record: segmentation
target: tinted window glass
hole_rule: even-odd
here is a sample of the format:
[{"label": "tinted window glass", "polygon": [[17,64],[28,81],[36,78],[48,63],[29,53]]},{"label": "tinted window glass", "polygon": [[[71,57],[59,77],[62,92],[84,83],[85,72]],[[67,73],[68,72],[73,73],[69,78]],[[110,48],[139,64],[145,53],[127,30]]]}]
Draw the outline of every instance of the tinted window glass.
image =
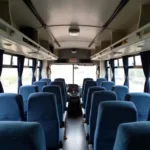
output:
[{"label": "tinted window glass", "polygon": [[18,79],[18,75],[17,68],[3,68],[2,75],[1,74],[1,79],[3,86],[5,94],[6,93],[17,93]]},{"label": "tinted window glass", "polygon": [[119,61],[119,66],[123,66],[123,60],[121,59],[117,60]]},{"label": "tinted window glass", "polygon": [[116,85],[123,85],[124,83],[125,78],[124,75],[124,69],[122,68],[116,68],[115,71],[115,79]]},{"label": "tinted window glass", "polygon": [[144,90],[145,77],[143,71],[142,67],[141,69],[137,69],[133,68],[135,69],[129,69],[129,88],[130,92],[143,92]]},{"label": "tinted window glass", "polygon": [[95,65],[89,66],[85,66],[75,65],[74,68],[74,83],[80,85],[81,87],[83,83],[83,79],[86,78],[93,78],[93,80],[96,80],[96,66]]},{"label": "tinted window glass", "polygon": [[129,62],[129,66],[134,66],[134,58],[133,57],[129,57],[128,60]]},{"label": "tinted window glass", "polygon": [[10,65],[11,63],[11,55],[4,54],[3,57],[3,64],[6,65]]},{"label": "tinted window glass", "polygon": [[16,66],[17,64],[17,57],[15,56],[13,56],[12,62],[13,63],[11,64]]},{"label": "tinted window glass", "polygon": [[142,66],[141,57],[139,56],[135,56],[135,60],[136,66]]}]

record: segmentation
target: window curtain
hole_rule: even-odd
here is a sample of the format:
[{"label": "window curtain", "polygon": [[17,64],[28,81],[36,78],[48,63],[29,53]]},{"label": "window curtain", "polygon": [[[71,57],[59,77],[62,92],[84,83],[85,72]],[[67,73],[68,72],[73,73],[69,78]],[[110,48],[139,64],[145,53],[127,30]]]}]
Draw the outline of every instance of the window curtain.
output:
[{"label": "window curtain", "polygon": [[43,79],[42,78],[42,71],[43,65],[43,61],[41,59],[39,69],[39,80]]},{"label": "window curtain", "polygon": [[115,73],[114,60],[111,60],[109,61],[112,73],[112,77],[111,81],[115,82]]},{"label": "window curtain", "polygon": [[107,61],[105,61],[105,71],[106,75],[105,73],[105,77],[108,81],[108,72]]},{"label": "window curtain", "polygon": [[17,63],[18,75],[18,92],[19,94],[19,90],[22,85],[22,77],[24,65],[24,61],[25,57],[20,55],[18,57],[18,63],[17,61],[18,65]]},{"label": "window curtain", "polygon": [[146,79],[144,88],[144,92],[149,93],[150,93],[150,51],[145,51],[147,52],[143,52],[139,55],[141,55],[141,58],[143,69],[145,76]]},{"label": "window curtain", "polygon": [[33,59],[35,58],[31,59],[33,60],[32,73],[32,85],[36,80],[36,76],[35,75],[37,64],[37,59]]},{"label": "window curtain", "polygon": [[4,51],[2,50],[0,50],[0,93],[4,93],[3,87],[1,81],[1,77],[3,64],[3,55]]},{"label": "window curtain", "polygon": [[129,74],[128,63],[128,57],[126,56],[124,57],[123,58],[123,64],[125,76],[125,80],[124,85],[129,87],[129,77],[128,72]]}]

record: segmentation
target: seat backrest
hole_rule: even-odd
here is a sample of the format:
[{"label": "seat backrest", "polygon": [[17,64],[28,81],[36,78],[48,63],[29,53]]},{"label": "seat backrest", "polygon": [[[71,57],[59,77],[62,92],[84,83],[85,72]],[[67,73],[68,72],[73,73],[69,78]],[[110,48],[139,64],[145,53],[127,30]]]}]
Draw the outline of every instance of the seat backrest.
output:
[{"label": "seat backrest", "polygon": [[114,92],[110,91],[96,91],[98,92],[94,92],[92,95],[92,97],[91,108],[89,118],[89,137],[90,143],[93,143],[95,130],[96,126],[97,115],[98,111],[98,107],[101,102],[108,101],[116,101],[117,99],[116,94]]},{"label": "seat backrest", "polygon": [[41,92],[42,92],[43,87],[47,85],[47,83],[42,81],[36,81],[32,84],[38,87],[38,91]]},{"label": "seat backrest", "polygon": [[60,123],[62,123],[63,119],[63,111],[64,113],[63,103],[61,91],[60,87],[56,85],[52,85],[50,86],[44,86],[43,88],[43,92],[46,92],[55,94],[56,98],[58,111]]},{"label": "seat backrest", "polygon": [[55,81],[50,84],[52,85],[56,85],[60,87],[61,89],[63,102],[63,107],[65,111],[67,99],[67,91],[66,93],[64,82],[59,81]]},{"label": "seat backrest", "polygon": [[90,87],[88,90],[87,98],[86,102],[85,113],[86,123],[89,124],[89,117],[91,106],[92,94],[97,91],[101,91],[106,90],[104,88],[95,86],[94,87]]},{"label": "seat backrest", "polygon": [[121,124],[118,129],[116,139],[113,150],[149,150],[150,148],[150,122],[146,122],[145,121],[141,122],[127,123],[125,123]]},{"label": "seat backrest", "polygon": [[23,103],[22,96],[17,94],[12,94],[6,93],[8,94],[2,93],[0,95],[0,121],[23,121],[25,120],[23,107]]},{"label": "seat backrest", "polygon": [[21,86],[19,92],[20,95],[22,96],[24,105],[24,113],[26,114],[28,106],[28,99],[30,95],[30,94],[38,92],[38,87],[34,85],[30,85],[32,86]]},{"label": "seat backrest", "polygon": [[148,119],[148,115],[150,107],[150,94],[146,93],[130,93],[126,95],[125,99],[126,101],[130,101],[134,103],[137,109],[138,113],[138,121],[146,121]]},{"label": "seat backrest", "polygon": [[137,111],[135,106],[132,102],[118,101],[115,102],[109,101],[105,102],[103,102],[99,105],[98,110],[98,114],[97,119],[96,128],[94,136],[94,150],[98,150],[102,149],[107,150],[112,150],[114,145],[117,131],[118,126],[122,123],[130,122],[134,122],[137,121]]},{"label": "seat backrest", "polygon": [[106,78],[98,78],[97,81],[97,86],[101,86],[102,84],[102,82],[107,81]]},{"label": "seat backrest", "polygon": [[91,78],[84,78],[82,86],[82,93],[81,94],[83,95],[84,88],[85,86],[85,82],[88,81],[93,81],[93,79]]},{"label": "seat backrest", "polygon": [[107,90],[112,90],[112,87],[116,84],[113,82],[109,81],[106,81],[102,82],[101,88],[102,87],[103,87]]},{"label": "seat backrest", "polygon": [[85,108],[87,95],[88,94],[88,90],[89,88],[97,85],[98,84],[94,81],[89,80],[85,82],[85,87],[84,88],[83,95],[82,99],[84,108]]},{"label": "seat backrest", "polygon": [[39,81],[42,81],[47,83],[47,85],[51,85],[51,79],[47,78],[44,78]]},{"label": "seat backrest", "polygon": [[35,94],[31,94],[28,101],[28,105],[27,120],[29,122],[39,122],[42,127],[44,131],[46,140],[46,144],[47,148],[52,149],[52,148],[54,149],[58,148],[59,142],[59,126],[60,128],[57,106],[56,101],[56,97],[54,94],[46,93],[33,93]]},{"label": "seat backrest", "polygon": [[129,90],[127,86],[123,86],[117,85],[118,86],[114,86],[111,88],[113,89],[111,90],[115,92],[117,96],[117,100],[124,100],[127,93],[128,95],[129,91]]},{"label": "seat backrest", "polygon": [[40,125],[40,124],[33,122],[34,123],[22,122],[15,122],[7,121],[3,121],[1,122],[0,123],[0,149],[3,150],[40,150],[46,150],[44,133],[42,128]]}]

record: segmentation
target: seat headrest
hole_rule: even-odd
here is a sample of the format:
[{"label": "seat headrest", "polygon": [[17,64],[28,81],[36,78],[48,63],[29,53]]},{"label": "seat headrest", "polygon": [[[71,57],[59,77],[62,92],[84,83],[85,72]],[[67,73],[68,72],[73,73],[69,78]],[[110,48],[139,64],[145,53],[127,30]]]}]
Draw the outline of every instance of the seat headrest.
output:
[{"label": "seat headrest", "polygon": [[89,92],[92,91],[90,92],[97,90],[105,90],[105,88],[103,87],[93,86],[89,88]]},{"label": "seat headrest", "polygon": [[50,85],[52,86],[44,86],[42,92],[46,92],[55,94],[55,95],[57,99],[57,103],[61,103],[62,95],[61,94],[61,90],[60,86],[54,85]]},{"label": "seat headrest", "polygon": [[49,92],[55,90],[56,91],[61,90],[60,86],[56,85],[53,85],[49,86],[44,86],[43,88],[43,92]]},{"label": "seat headrest", "polygon": [[100,86],[102,85],[102,82],[107,81],[105,78],[98,78],[97,81],[97,85]]},{"label": "seat headrest", "polygon": [[147,120],[150,106],[150,94],[146,93],[130,93],[126,95],[125,98],[126,101],[130,101],[134,103],[137,109],[138,113],[138,120],[141,121],[145,121]]},{"label": "seat headrest", "polygon": [[46,146],[45,137],[42,127],[41,128],[40,124],[33,122],[32,123],[26,122],[11,122],[9,121],[5,122],[1,121],[0,124],[0,149],[5,150],[11,150],[9,149],[16,150],[46,150]]},{"label": "seat headrest", "polygon": [[47,85],[47,83],[43,81],[36,81],[32,84],[35,85],[38,87],[38,91],[41,92],[43,87]]},{"label": "seat headrest", "polygon": [[20,121],[25,119],[24,116],[23,105],[23,101],[22,96],[17,94],[1,93],[0,96],[0,121]]},{"label": "seat headrest", "polygon": [[23,98],[23,100],[27,100],[29,96],[31,93],[35,93],[38,92],[38,87],[34,85],[29,85],[25,86],[21,86],[19,92],[19,94],[21,94]]},{"label": "seat headrest", "polygon": [[[45,92],[41,92],[37,93],[34,93],[29,96],[28,103],[28,110],[32,111],[33,113],[35,109],[35,113],[36,111],[40,111],[42,115],[42,112],[45,114],[46,114],[50,113],[53,117],[54,113],[56,117],[57,114],[55,114],[57,109],[56,102],[56,96],[54,94]],[[43,108],[43,110],[40,109]]]},{"label": "seat headrest", "polygon": [[150,94],[146,93],[128,93],[125,98],[125,100],[129,101],[134,100],[138,100],[136,99],[141,100],[147,99],[148,101],[150,98]]},{"label": "seat headrest", "polygon": [[64,89],[65,85],[64,82],[60,81],[55,81],[50,84],[52,85],[56,85],[63,86]]},{"label": "seat headrest", "polygon": [[60,81],[65,83],[65,79],[61,78],[57,78],[53,81]]},{"label": "seat headrest", "polygon": [[118,125],[119,122],[127,122],[125,121],[129,122],[136,121],[137,119],[137,111],[135,106],[132,102],[118,101],[108,101],[104,102],[101,102],[98,109],[99,109],[99,115],[103,118],[100,118],[104,120],[108,123],[104,126],[107,128],[107,127],[111,128],[112,127],[113,129],[116,123]]},{"label": "seat headrest", "polygon": [[114,92],[110,91],[97,91],[93,93],[92,96],[92,100],[93,98],[96,99],[104,99],[102,98],[109,100],[116,100],[117,98],[116,94]]},{"label": "seat headrest", "polygon": [[47,83],[47,85],[49,85],[51,84],[51,79],[47,78],[44,78],[39,81],[42,81]]},{"label": "seat headrest", "polygon": [[85,87],[88,86],[93,85],[91,86],[96,86],[97,85],[95,81],[89,80],[88,79],[85,83]]},{"label": "seat headrest", "polygon": [[150,148],[150,122],[141,121],[143,122],[126,123],[121,124],[118,129],[116,139],[114,146],[114,150],[149,150]]},{"label": "seat headrest", "polygon": [[[99,105],[98,110],[98,114],[96,127],[94,141],[94,147],[97,149],[113,149],[113,147],[115,140],[118,126],[122,123],[131,122],[137,121],[137,113],[135,105],[131,102],[119,101],[107,101],[105,102],[101,102]],[[120,150],[122,150],[121,148]],[[100,133],[102,134],[99,134]]]},{"label": "seat headrest", "polygon": [[103,81],[101,86],[106,88],[106,90],[111,90],[113,88],[111,87],[115,85],[115,83],[114,82],[108,81],[104,81],[104,83]]},{"label": "seat headrest", "polygon": [[128,95],[129,91],[129,90],[127,86],[123,86],[117,85],[118,86],[114,86],[112,87],[112,91],[114,91],[115,92],[117,96],[117,100],[124,100],[124,99],[127,93]]}]

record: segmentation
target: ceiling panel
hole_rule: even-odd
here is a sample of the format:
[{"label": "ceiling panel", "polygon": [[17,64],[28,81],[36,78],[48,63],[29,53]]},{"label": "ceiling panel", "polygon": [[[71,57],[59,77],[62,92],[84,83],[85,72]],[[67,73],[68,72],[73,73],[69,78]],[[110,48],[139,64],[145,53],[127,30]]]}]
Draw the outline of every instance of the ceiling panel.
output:
[{"label": "ceiling panel", "polygon": [[[41,17],[47,25],[61,25],[59,26],[48,27],[48,31],[51,32],[61,45],[61,48],[68,48],[72,47],[81,48],[88,48],[88,46],[95,36],[100,30],[100,28],[108,19],[112,14],[118,4],[119,4],[120,0],[31,0],[35,7],[37,11]],[[110,40],[111,31],[115,29],[118,30],[122,29],[127,31],[132,30],[131,28],[135,29],[138,22],[140,9],[140,5],[144,3],[149,3],[150,5],[150,0],[130,0],[120,13],[117,16],[110,25],[108,30],[107,30],[102,34],[97,36],[95,42],[92,46],[91,49],[100,44],[100,41],[106,40]],[[49,40],[50,42],[54,41],[51,38],[43,28],[39,28],[42,26],[39,22],[27,7],[23,0],[10,0],[10,5],[11,13],[13,21],[17,27],[22,26],[29,26],[38,29],[39,33],[40,39]],[[68,32],[69,26],[74,24],[79,26],[80,30],[80,35],[77,37],[71,37]],[[80,25],[84,25],[99,26],[99,27],[84,27]],[[68,25],[68,26],[60,26],[62,25]]]},{"label": "ceiling panel", "polygon": [[89,25],[87,24],[94,25],[103,25],[111,15],[120,1],[121,0],[32,0],[33,3],[40,15],[44,20],[47,25],[58,24],[70,24],[75,23],[80,24],[84,24]]},{"label": "ceiling panel", "polygon": [[96,40],[95,38],[95,43],[97,46],[101,44],[101,41],[111,41],[111,36],[112,30],[108,29],[107,29],[101,34],[97,35]]},{"label": "ceiling panel", "polygon": [[21,26],[29,26],[35,28],[41,26],[39,22],[31,12],[28,7],[27,7],[23,1],[24,0],[10,0],[9,3],[10,1],[10,6],[11,14],[13,22],[15,25],[15,26],[19,28]]},{"label": "ceiling panel", "polygon": [[88,48],[88,46],[86,46],[90,43],[89,42],[79,41],[65,41],[63,42],[59,42],[61,46],[62,47],[56,49],[60,49],[69,48],[73,48],[86,49],[95,49],[95,45],[93,43],[92,47]]},{"label": "ceiling panel", "polygon": [[55,37],[59,43],[63,43],[59,45],[61,45],[61,47],[66,47],[66,44],[68,48],[69,47],[69,43],[70,43],[70,47],[76,46],[74,47],[78,48],[76,47],[80,48],[83,48],[84,45],[85,49],[86,47],[87,49],[89,44],[98,32],[99,30],[99,28],[87,27],[79,27],[80,31],[80,32],[79,36],[74,37],[70,35],[68,29],[69,31],[69,26],[65,26],[61,27],[55,27],[49,28],[49,29]]},{"label": "ceiling panel", "polygon": [[40,28],[38,29],[39,39],[42,40],[46,40],[50,42],[51,44],[53,41],[53,40],[50,35],[50,32],[47,32],[44,28]]},{"label": "ceiling panel", "polygon": [[135,24],[139,24],[138,23],[140,11],[140,6],[143,4],[150,4],[150,0],[130,0],[124,8],[113,21],[110,25],[109,27],[111,28],[118,29],[123,29],[128,30],[134,26]]},{"label": "ceiling panel", "polygon": [[53,27],[48,29],[53,33],[55,37],[58,41],[69,40],[78,40],[85,41],[83,40],[87,41],[91,41],[97,33],[99,30],[99,28],[87,27],[79,27],[80,31],[80,32],[79,36],[73,37],[74,36],[70,36],[69,32],[69,28],[71,27],[67,26],[63,27],[65,26],[61,27]]}]

